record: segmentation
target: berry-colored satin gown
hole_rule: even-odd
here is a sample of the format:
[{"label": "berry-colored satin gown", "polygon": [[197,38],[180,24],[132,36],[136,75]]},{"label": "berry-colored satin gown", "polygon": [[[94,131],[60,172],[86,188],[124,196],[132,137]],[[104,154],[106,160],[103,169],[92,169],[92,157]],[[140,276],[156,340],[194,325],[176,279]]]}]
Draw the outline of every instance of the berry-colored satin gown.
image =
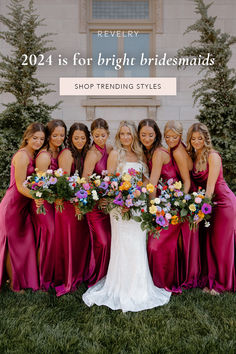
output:
[{"label": "berry-colored satin gown", "polygon": [[[94,270],[89,280],[88,285],[89,287],[95,284],[102,278],[106,275],[110,258],[111,234],[110,216],[105,214],[95,206],[94,210],[87,214],[88,225],[90,229],[91,245],[92,249],[90,265],[90,270],[94,266]],[[95,144],[95,147],[102,153],[102,157],[97,163],[94,170],[94,173],[101,175],[102,171],[107,169],[107,164],[108,154],[106,148],[102,149]]]},{"label": "berry-colored satin gown", "polygon": [[[200,262],[198,239],[198,233],[190,230],[187,222],[175,225],[169,225],[168,230],[162,230],[159,239],[154,238],[151,234],[149,235],[147,249],[150,269],[153,277],[154,284],[159,287],[162,287],[173,292],[178,293],[182,291],[180,286],[188,287],[197,286],[197,283],[200,270],[199,266]],[[172,158],[168,164],[163,165],[160,178],[161,178],[165,181],[172,178],[175,181],[180,180],[179,171]],[[180,236],[182,240],[182,248],[179,247],[179,240]],[[152,167],[152,161],[149,161],[149,166],[150,172]]]},{"label": "berry-colored satin gown", "polygon": [[[217,204],[213,206],[213,210],[209,228],[201,228],[200,233],[202,249],[202,254],[206,254],[202,257],[202,286],[206,286],[219,292],[228,291],[235,291],[236,284],[235,267],[235,257],[236,217],[236,198],[234,194],[227,185],[223,177],[223,169],[221,164],[220,172],[216,183],[213,195],[213,201]],[[199,172],[193,166],[192,177],[196,185],[205,189],[206,187],[209,171],[209,167],[207,164],[207,169]]]},{"label": "berry-colored satin gown", "polygon": [[[75,209],[72,203],[68,202],[64,202],[64,210],[61,212],[55,212],[55,244],[56,242],[55,251],[55,287],[57,296],[60,296],[75,290],[82,282],[87,281],[94,268],[89,269],[89,263],[91,250],[90,243],[90,233],[86,217],[79,221],[75,215]],[[71,170],[71,175],[75,174],[75,166],[73,162]]]},{"label": "berry-colored satin gown", "polygon": [[[13,163],[11,163],[11,174],[10,185],[0,205],[0,287],[2,286],[4,275],[7,247],[9,251],[12,269],[12,285],[14,291],[19,291],[22,289],[31,288],[34,290],[38,290],[38,277],[36,257],[35,243],[33,226],[31,221],[30,212],[30,208],[31,200],[18,192],[15,180],[15,169]],[[27,170],[27,176],[31,175],[34,171],[33,159],[29,155],[25,149],[20,149],[26,152],[30,161]]]},{"label": "berry-colored satin gown", "polygon": [[[55,243],[54,234],[55,218],[54,205],[44,201],[44,205],[46,210],[46,215],[41,214],[37,214],[36,209],[37,209],[34,201],[32,201],[31,208],[31,213],[32,221],[34,226],[36,238],[36,249],[40,248],[40,260],[39,269],[40,289],[47,291],[53,282],[54,271],[55,257]],[[53,157],[46,151],[40,151],[36,158],[41,154],[49,154],[51,161],[50,165],[48,169],[54,170],[58,169],[58,159]]]},{"label": "berry-colored satin gown", "polygon": [[[180,260],[180,272],[181,286],[186,289],[191,288],[197,287],[199,284],[199,279],[201,271],[200,247],[199,238],[199,228],[191,230],[187,221],[180,224],[180,239],[179,239],[181,247],[179,254]],[[185,149],[186,148],[185,144],[180,140],[178,145],[174,148],[170,149],[171,160],[176,172],[178,179],[181,180],[181,175],[177,164],[174,158],[173,153],[181,143]],[[194,191],[194,184],[192,179],[191,182],[190,192]]]}]

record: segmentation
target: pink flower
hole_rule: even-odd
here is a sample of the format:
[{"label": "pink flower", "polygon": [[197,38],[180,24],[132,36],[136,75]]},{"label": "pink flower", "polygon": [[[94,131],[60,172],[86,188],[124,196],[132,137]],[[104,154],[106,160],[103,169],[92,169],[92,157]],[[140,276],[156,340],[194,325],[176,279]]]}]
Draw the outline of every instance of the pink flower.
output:
[{"label": "pink flower", "polygon": [[196,197],[195,199],[195,203],[200,204],[202,201],[203,200],[199,197]]},{"label": "pink flower", "polygon": [[85,183],[87,184],[83,184],[83,188],[86,190],[89,190],[90,188],[90,187],[89,183]]},{"label": "pink flower", "polygon": [[141,189],[142,193],[146,193],[147,191],[145,187],[144,187]]},{"label": "pink flower", "polygon": [[108,176],[104,177],[104,181],[107,182],[111,181],[110,180],[110,178],[111,177]]},{"label": "pink flower", "polygon": [[118,183],[115,181],[114,180],[111,184],[111,188],[114,190],[117,190],[118,188]]},{"label": "pink flower", "polygon": [[166,213],[165,218],[168,220],[170,220],[172,216],[171,215],[170,213]]}]

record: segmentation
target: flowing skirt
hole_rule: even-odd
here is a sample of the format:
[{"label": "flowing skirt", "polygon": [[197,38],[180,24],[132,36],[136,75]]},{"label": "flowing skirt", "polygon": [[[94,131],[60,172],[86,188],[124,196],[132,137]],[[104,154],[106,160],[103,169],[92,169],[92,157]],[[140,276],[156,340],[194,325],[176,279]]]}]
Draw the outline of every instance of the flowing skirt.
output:
[{"label": "flowing skirt", "polygon": [[124,312],[129,311],[136,312],[160,306],[168,303],[171,295],[171,293],[163,289],[160,289],[154,286],[148,265],[146,246],[146,233],[141,231],[140,224],[132,220],[128,221],[118,220],[114,217],[118,214],[115,209],[111,213],[112,242],[111,243],[111,256],[109,265],[107,275],[95,285],[87,290],[83,296],[83,300],[89,307],[94,304],[107,306],[114,310],[120,309]]}]

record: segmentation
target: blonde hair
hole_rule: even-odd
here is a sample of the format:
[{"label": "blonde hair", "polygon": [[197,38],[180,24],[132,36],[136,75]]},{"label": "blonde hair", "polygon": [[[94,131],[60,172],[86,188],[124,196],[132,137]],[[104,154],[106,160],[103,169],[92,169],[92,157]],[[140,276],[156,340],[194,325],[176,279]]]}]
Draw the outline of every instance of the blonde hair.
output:
[{"label": "blonde hair", "polygon": [[204,146],[202,151],[200,160],[199,161],[198,170],[200,171],[205,170],[208,159],[209,153],[212,149],[213,148],[209,131],[206,125],[202,123],[194,123],[189,129],[187,135],[187,147],[186,149],[188,153],[193,160],[195,160],[196,156],[195,150],[194,149],[191,143],[191,139],[194,132],[199,132],[204,138]]},{"label": "blonde hair", "polygon": [[138,162],[145,164],[145,159],[142,147],[141,146],[138,138],[137,129],[134,123],[129,121],[121,121],[117,132],[115,138],[115,142],[116,148],[118,152],[118,166],[125,162],[125,155],[127,150],[123,147],[120,141],[120,132],[122,127],[128,127],[130,130],[133,140],[132,139],[131,149],[136,155],[138,159]]},{"label": "blonde hair", "polygon": [[164,136],[166,135],[167,131],[172,130],[178,135],[182,138],[183,130],[183,126],[181,122],[179,121],[172,120],[168,121],[165,125],[164,130]]}]

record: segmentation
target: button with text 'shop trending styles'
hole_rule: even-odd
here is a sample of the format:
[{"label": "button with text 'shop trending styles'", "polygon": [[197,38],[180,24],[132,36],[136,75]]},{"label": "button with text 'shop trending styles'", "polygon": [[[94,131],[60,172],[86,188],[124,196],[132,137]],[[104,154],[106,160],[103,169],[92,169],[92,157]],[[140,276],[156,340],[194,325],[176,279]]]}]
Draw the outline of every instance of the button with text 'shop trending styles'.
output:
[{"label": "button with text 'shop trending styles'", "polygon": [[167,95],[176,95],[176,78],[136,78],[90,78],[73,78],[62,77],[60,80],[60,95],[64,96],[71,95],[86,96],[93,95],[91,96],[108,95],[110,96],[115,95],[121,96],[122,95],[147,95],[152,96],[156,95],[160,96]]}]

